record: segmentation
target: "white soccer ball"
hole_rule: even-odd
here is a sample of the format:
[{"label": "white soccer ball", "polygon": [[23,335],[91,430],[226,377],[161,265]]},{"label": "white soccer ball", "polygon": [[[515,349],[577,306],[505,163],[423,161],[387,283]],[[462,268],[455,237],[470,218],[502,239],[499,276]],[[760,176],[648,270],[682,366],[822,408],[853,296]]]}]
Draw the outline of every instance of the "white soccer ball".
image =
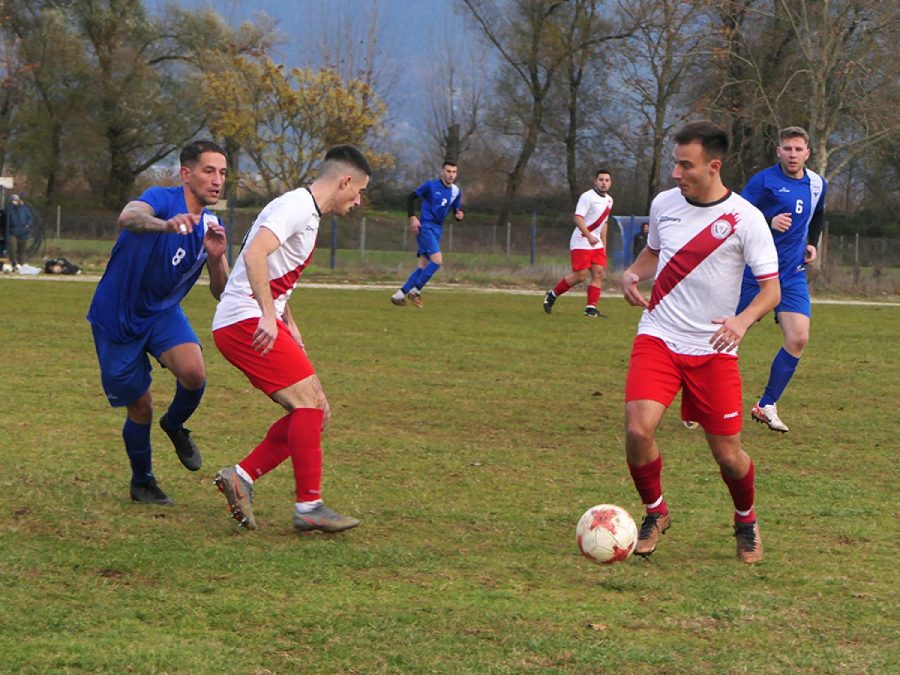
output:
[{"label": "white soccer ball", "polygon": [[610,564],[623,561],[631,555],[637,542],[638,533],[636,524],[628,512],[618,506],[609,504],[601,504],[588,509],[579,520],[576,530],[576,538],[579,549],[584,557],[598,564]]}]

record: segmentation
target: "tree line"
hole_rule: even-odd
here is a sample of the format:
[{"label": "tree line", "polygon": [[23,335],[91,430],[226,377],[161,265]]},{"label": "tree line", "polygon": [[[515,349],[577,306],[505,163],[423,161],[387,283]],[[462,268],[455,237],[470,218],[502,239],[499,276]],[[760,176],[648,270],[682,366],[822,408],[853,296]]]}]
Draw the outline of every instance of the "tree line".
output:
[{"label": "tree line", "polygon": [[[357,143],[372,156],[384,193],[402,193],[449,155],[458,160],[468,198],[490,209],[502,225],[525,205],[573,203],[600,165],[613,170],[616,203],[624,212],[643,213],[656,192],[669,186],[669,138],[674,128],[689,119],[708,116],[727,127],[734,147],[726,167],[727,184],[739,189],[753,172],[773,163],[778,129],[791,125],[805,126],[811,134],[811,166],[831,183],[829,210],[880,234],[897,232],[898,198],[890,187],[898,178],[898,77],[893,52],[900,24],[897,3],[857,0],[454,0],[454,10],[463,23],[468,47],[459,50],[460,35],[438,35],[432,42],[434,68],[415,103],[423,108],[417,139],[390,135],[391,106],[412,105],[399,99],[394,86],[405,64],[392,62],[380,35],[388,8],[382,0],[368,0],[335,17],[339,28],[317,46],[316,64],[289,68],[274,57],[280,36],[276,19],[262,17],[234,27],[211,9],[191,11],[170,5],[151,15],[141,0],[0,0],[0,60],[4,85],[0,102],[0,167],[27,176],[34,196],[53,204],[72,194],[115,209],[133,195],[136,181],[196,135],[211,135],[226,147],[234,181],[264,199],[308,180],[323,149],[336,142]],[[411,143],[422,148],[420,163],[396,162]]]}]

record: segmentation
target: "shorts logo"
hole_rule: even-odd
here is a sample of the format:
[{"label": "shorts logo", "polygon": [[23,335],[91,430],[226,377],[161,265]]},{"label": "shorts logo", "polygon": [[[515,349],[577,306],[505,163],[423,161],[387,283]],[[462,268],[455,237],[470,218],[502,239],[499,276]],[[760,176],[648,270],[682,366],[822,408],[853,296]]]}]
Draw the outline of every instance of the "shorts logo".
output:
[{"label": "shorts logo", "polygon": [[732,234],[734,230],[734,226],[733,223],[726,219],[722,218],[714,221],[710,227],[711,233],[714,238],[722,240],[726,238]]},{"label": "shorts logo", "polygon": [[723,419],[729,419],[734,418],[739,416],[739,411],[733,411],[723,415]]}]

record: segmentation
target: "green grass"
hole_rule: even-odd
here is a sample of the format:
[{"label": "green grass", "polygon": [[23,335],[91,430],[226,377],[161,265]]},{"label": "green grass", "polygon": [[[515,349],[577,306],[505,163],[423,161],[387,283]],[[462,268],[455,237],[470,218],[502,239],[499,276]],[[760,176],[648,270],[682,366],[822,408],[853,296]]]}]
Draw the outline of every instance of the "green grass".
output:
[{"label": "green grass", "polygon": [[[573,529],[583,510],[599,502],[619,503],[638,516],[640,505],[624,464],[622,395],[629,348],[639,314],[618,298],[603,299],[607,321],[583,319],[579,292],[561,299],[550,318],[540,310],[540,297],[459,291],[429,291],[424,311],[390,306],[385,292],[298,288],[291,303],[335,413],[325,438],[325,498],[335,508],[363,519],[360,528],[337,536],[295,535],[290,528],[293,483],[289,465],[280,467],[257,483],[258,533],[238,533],[210,479],[216,470],[243,457],[281,412],[219,356],[207,334],[214,303],[205,288],[196,288],[184,305],[205,345],[210,387],[190,425],[204,452],[204,468],[194,475],[182,469],[158,427],[153,430],[156,476],[177,505],[151,509],[129,503],[127,464],[120,437],[122,414],[105,403],[85,314],[93,284],[0,279],[4,309],[0,476],[5,512],[0,525],[0,671],[207,672],[890,672],[898,668],[896,441],[900,308],[815,306],[812,342],[780,408],[792,432],[783,436],[748,424],[743,439],[757,466],[758,506],[767,560],[752,568],[735,561],[729,498],[700,433],[684,431],[672,410],[658,432],[665,459],[664,486],[675,522],[651,560],[600,568],[579,557]],[[741,347],[747,405],[763,384],[781,333],[767,319]],[[175,387],[170,374],[155,368],[156,411],[161,415]]]}]

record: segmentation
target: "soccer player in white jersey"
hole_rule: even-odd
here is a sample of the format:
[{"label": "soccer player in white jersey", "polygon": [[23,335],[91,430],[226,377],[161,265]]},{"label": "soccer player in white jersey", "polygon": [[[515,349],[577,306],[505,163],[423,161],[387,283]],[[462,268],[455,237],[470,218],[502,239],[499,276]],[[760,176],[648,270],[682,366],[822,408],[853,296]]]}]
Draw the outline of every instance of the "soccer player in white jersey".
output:
[{"label": "soccer player in white jersey", "polygon": [[[736,349],[751,325],[775,306],[780,298],[777,253],[763,215],[753,205],[723,185],[720,173],[729,142],[724,129],[707,120],[685,124],[675,135],[673,176],[678,187],[660,193],[651,204],[647,246],[621,277],[625,298],[630,304],[645,307],[635,338],[626,383],[626,453],[629,470],[646,510],[634,553],[649,556],[672,521],[661,489],[661,458],[655,432],[667,408],[682,389],[682,417],[702,424],[709,445],[734,502],[734,526],[738,558],[747,563],[762,561],[763,549],[754,509],[754,471],[752,459],[741,447],[741,386]],[[739,315],[734,315],[745,265],[750,267],[760,286],[759,293]],[[654,277],[650,301],[645,299],[636,284]]]},{"label": "soccer player in white jersey", "polygon": [[545,312],[550,314],[558,297],[586,279],[590,273],[591,280],[587,288],[587,301],[584,313],[585,317],[606,317],[597,310],[607,263],[606,249],[608,229],[608,221],[613,205],[613,199],[608,193],[612,183],[610,171],[600,168],[596,173],[592,189],[583,193],[578,200],[573,218],[575,228],[570,239],[570,251],[572,272],[560,280],[555,287],[545,294],[543,305]]},{"label": "soccer player in white jersey", "polygon": [[359,204],[372,172],[363,154],[351,145],[337,145],[327,152],[318,177],[311,185],[288,192],[267,205],[252,225],[213,319],[213,338],[222,355],[245,374],[251,383],[288,412],[272,425],[259,445],[236,465],[219,470],[214,482],[225,495],[233,517],[245,528],[257,529],[252,509],[253,483],[290,457],[293,465],[296,493],[293,524],[298,531],[339,532],[359,525],[359,520],[331,511],[321,499],[322,452],[320,435],[330,419],[330,408],[320,382],[306,354],[301,333],[287,302],[304,269],[309,265],[314,250],[321,216],[330,213],[344,216]]}]

